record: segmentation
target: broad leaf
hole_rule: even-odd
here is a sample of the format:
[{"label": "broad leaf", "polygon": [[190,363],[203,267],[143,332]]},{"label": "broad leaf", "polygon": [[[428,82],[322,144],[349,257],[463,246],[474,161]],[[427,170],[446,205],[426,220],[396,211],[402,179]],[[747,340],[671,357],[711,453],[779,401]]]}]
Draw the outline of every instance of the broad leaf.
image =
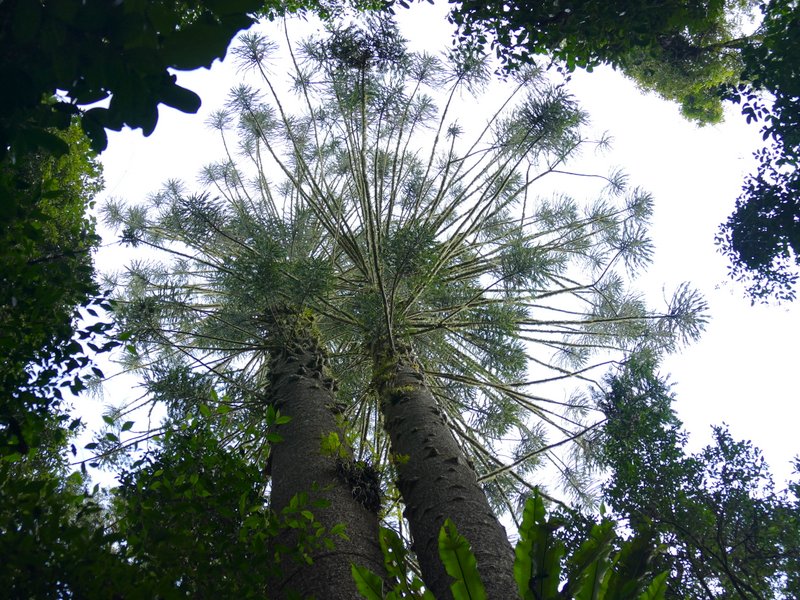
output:
[{"label": "broad leaf", "polygon": [[653,579],[653,580],[646,590],[639,596],[639,600],[664,600],[667,589],[667,580],[668,572],[664,571]]},{"label": "broad leaf", "polygon": [[439,538],[439,554],[448,574],[456,580],[450,585],[455,600],[486,600],[486,592],[477,571],[477,563],[468,541],[456,531],[455,525],[448,518],[440,531]]},{"label": "broad leaf", "polygon": [[608,589],[607,594],[609,598],[620,599],[635,598],[643,587],[644,581],[649,571],[649,564],[653,551],[653,544],[649,536],[643,535],[626,542],[614,559],[613,569],[607,578]]},{"label": "broad leaf", "polygon": [[610,565],[609,555],[612,549],[612,543],[616,536],[613,522],[606,521],[593,527],[588,538],[568,561],[571,567],[569,571],[574,574],[562,591],[562,595],[566,597],[573,597],[577,600],[596,600],[601,598],[603,578]]},{"label": "broad leaf", "polygon": [[554,532],[560,527],[558,523],[547,519],[543,502],[537,493],[527,501],[523,515],[523,522],[519,532],[520,540],[515,551],[516,557],[514,571],[520,594],[524,600],[543,600],[557,597],[560,582],[561,558],[564,553],[564,545],[554,537]]},{"label": "broad leaf", "polygon": [[407,552],[398,534],[392,530],[387,528],[381,528],[379,535],[379,541],[384,558],[384,563],[388,577],[395,577],[399,581],[405,581],[405,576],[407,571],[405,561]]},{"label": "broad leaf", "polygon": [[367,600],[383,600],[383,581],[376,575],[367,568],[355,565],[351,565],[351,572],[359,593]]},{"label": "broad leaf", "polygon": [[201,103],[201,99],[196,93],[192,91],[177,85],[173,83],[165,86],[162,90],[161,100],[164,104],[172,107],[185,113],[195,113],[199,110]]},{"label": "broad leaf", "polygon": [[532,555],[534,531],[536,525],[544,519],[544,506],[538,494],[528,499],[525,505],[523,515],[523,521],[519,531],[520,537],[515,549],[515,556],[514,573],[520,595],[525,600],[533,600],[534,596],[530,586],[533,559]]}]

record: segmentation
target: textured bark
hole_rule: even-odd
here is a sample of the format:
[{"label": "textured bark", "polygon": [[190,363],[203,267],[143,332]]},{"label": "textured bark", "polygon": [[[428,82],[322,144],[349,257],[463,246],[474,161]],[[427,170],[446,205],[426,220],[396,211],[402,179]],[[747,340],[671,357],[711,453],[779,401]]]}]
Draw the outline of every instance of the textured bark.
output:
[{"label": "textured bark", "polygon": [[[271,454],[272,487],[271,496],[272,509],[278,512],[289,504],[293,496],[302,492],[308,493],[310,501],[323,498],[330,504],[325,508],[309,508],[317,519],[328,529],[339,523],[345,523],[348,540],[334,538],[336,548],[313,553],[311,566],[285,559],[281,563],[281,580],[270,588],[269,598],[285,598],[290,591],[304,598],[313,596],[317,600],[355,599],[359,597],[351,573],[351,563],[362,565],[379,574],[383,574],[383,559],[378,540],[378,517],[374,506],[368,509],[354,496],[351,485],[342,474],[342,461],[321,452],[322,438],[336,431],[341,440],[345,440],[332,409],[334,400],[331,380],[326,379],[323,369],[324,354],[312,335],[306,332],[273,353],[270,369],[271,400],[282,415],[291,416],[291,421],[275,429],[284,439],[272,445]],[[278,536],[277,543],[292,545],[295,539],[293,531],[285,531]]]},{"label": "textured bark", "polygon": [[381,364],[391,366],[377,376],[386,431],[390,434],[393,453],[397,456],[398,486],[406,505],[404,515],[408,521],[413,540],[413,549],[417,555],[425,583],[438,600],[451,599],[450,585],[452,580],[446,572],[438,554],[438,536],[446,517],[453,521],[459,533],[467,538],[476,557],[478,569],[489,598],[500,600],[516,598],[518,594],[513,574],[513,551],[504,528],[495,517],[473,469],[464,456],[422,376],[409,358],[393,358]]}]

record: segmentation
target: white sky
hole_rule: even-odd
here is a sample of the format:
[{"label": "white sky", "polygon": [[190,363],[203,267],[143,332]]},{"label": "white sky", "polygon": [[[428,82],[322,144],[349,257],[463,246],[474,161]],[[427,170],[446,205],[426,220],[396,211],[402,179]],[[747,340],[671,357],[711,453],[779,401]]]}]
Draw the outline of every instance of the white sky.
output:
[{"label": "white sky", "polygon": [[[652,192],[656,201],[652,232],[656,248],[655,263],[637,283],[655,304],[682,281],[689,281],[703,292],[710,306],[711,321],[701,341],[665,361],[664,368],[676,383],[678,414],[692,434],[691,445],[697,448],[710,440],[710,425],[727,421],[735,438],[750,439],[763,449],[779,484],[791,473],[789,462],[800,450],[794,431],[800,415],[795,341],[800,331],[800,301],[790,306],[751,306],[740,287],[726,279],[726,259],[718,254],[712,240],[719,226],[731,211],[745,174],[753,170],[752,151],[761,143],[757,128],[746,126],[733,106],[724,125],[700,129],[680,118],[677,107],[655,97],[642,95],[631,83],[611,71],[600,69],[591,74],[576,73],[570,87],[591,117],[593,130],[610,132],[615,142],[603,162],[624,168],[633,183]],[[179,74],[179,83],[199,93],[204,103],[198,115],[187,115],[162,107],[156,133],[146,139],[138,132],[110,133],[109,149],[100,156],[105,167],[106,190],[103,197],[119,197],[133,203],[156,191],[165,180],[176,177],[193,183],[200,166],[219,157],[218,139],[203,126],[209,113],[223,104],[229,88],[236,82],[236,70],[229,64],[216,64],[213,69]],[[443,17],[446,5],[415,4],[409,11],[398,11],[404,34],[434,53],[450,44],[450,31]],[[119,247],[111,246],[97,256],[100,269],[115,270],[121,266]]]},{"label": "white sky", "polygon": [[655,260],[641,284],[656,296],[664,284],[670,290],[680,281],[689,281],[703,292],[710,306],[711,323],[698,343],[667,359],[663,366],[676,383],[678,414],[693,435],[692,446],[699,446],[710,441],[711,424],[727,422],[735,438],[750,439],[763,450],[779,482],[792,474],[789,462],[800,450],[795,431],[800,413],[798,402],[796,337],[800,332],[800,305],[752,306],[739,285],[727,279],[727,259],[718,253],[713,240],[719,226],[732,211],[745,175],[755,169],[752,152],[762,144],[758,129],[747,125],[734,106],[728,107],[726,122],[719,126],[698,128],[682,119],[676,105],[639,93],[633,84],[611,71],[576,75],[572,89],[590,113],[595,126],[609,130],[614,139],[612,157],[631,174],[631,178],[654,194],[656,205],[651,232],[656,246]]}]

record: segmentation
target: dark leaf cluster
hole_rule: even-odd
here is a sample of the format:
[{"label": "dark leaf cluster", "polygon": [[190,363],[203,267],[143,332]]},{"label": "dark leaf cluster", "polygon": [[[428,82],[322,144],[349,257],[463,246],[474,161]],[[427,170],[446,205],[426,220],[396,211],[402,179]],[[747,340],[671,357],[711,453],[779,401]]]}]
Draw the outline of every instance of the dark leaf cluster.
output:
[{"label": "dark leaf cluster", "polygon": [[[718,122],[723,118],[723,100],[738,102],[747,121],[761,123],[764,139],[775,143],[757,152],[758,170],[747,178],[733,214],[722,226],[716,242],[731,261],[730,276],[744,283],[752,300],[793,300],[798,276],[798,161],[800,157],[800,78],[797,66],[800,62],[800,9],[794,0],[755,2],[748,0],[710,1],[706,0],[654,2],[646,0],[595,3],[582,0],[543,2],[523,0],[511,2],[479,2],[468,0],[455,3],[449,19],[459,27],[458,45],[490,45],[509,68],[514,70],[542,55],[550,56],[567,71],[607,64],[622,71],[640,86],[680,103],[683,115],[702,124]],[[749,16],[759,24],[753,33],[743,33],[740,23]]]},{"label": "dark leaf cluster", "polygon": [[800,540],[797,527],[800,511],[797,497],[793,493],[776,491],[763,455],[750,442],[734,440],[726,427],[714,427],[712,444],[696,453],[686,453],[687,436],[672,408],[673,397],[667,383],[654,373],[655,364],[647,357],[631,362],[623,372],[607,379],[608,390],[599,398],[599,405],[608,418],[602,445],[602,463],[612,473],[604,495],[612,508],[635,532],[651,531],[663,549],[654,560],[657,569],[669,571],[667,598],[762,598],[795,597],[798,591],[797,566],[800,559]]},{"label": "dark leaf cluster", "polygon": [[[58,157],[39,150],[15,162],[7,160],[0,162],[0,197],[3,209],[3,223],[0,229],[0,352],[4,357],[0,370],[0,432],[2,453],[24,451],[35,442],[51,413],[59,415],[64,387],[77,394],[84,386],[90,354],[110,349],[114,344],[104,337],[112,325],[102,320],[109,305],[95,282],[92,255],[99,241],[93,220],[85,215],[102,183],[100,167],[78,127],[74,124],[69,130],[52,133],[73,148],[71,153]],[[77,327],[78,319],[84,319],[82,327]]]}]

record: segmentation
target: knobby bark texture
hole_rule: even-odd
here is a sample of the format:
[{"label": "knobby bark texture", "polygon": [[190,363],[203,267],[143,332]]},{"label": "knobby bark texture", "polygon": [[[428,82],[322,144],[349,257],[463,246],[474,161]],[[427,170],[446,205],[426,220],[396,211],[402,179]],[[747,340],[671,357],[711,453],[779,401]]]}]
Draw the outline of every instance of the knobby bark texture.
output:
[{"label": "knobby bark texture", "polygon": [[386,430],[390,436],[393,454],[397,457],[398,487],[406,506],[404,514],[409,523],[413,550],[417,555],[425,583],[438,600],[452,599],[450,585],[452,580],[445,570],[438,553],[438,537],[446,518],[452,520],[460,534],[466,537],[476,558],[478,570],[490,599],[505,600],[518,597],[518,593],[513,574],[514,555],[505,530],[492,512],[485,494],[477,481],[476,474],[458,445],[421,373],[410,356],[402,354],[382,358],[383,372],[376,375]]},{"label": "knobby bark texture", "polygon": [[[306,327],[271,353],[270,374],[270,399],[281,414],[292,418],[288,423],[275,427],[284,440],[272,445],[271,454],[272,489],[271,502],[274,511],[280,512],[296,494],[307,492],[310,501],[323,499],[329,503],[325,508],[307,507],[327,530],[339,523],[345,523],[348,540],[334,537],[335,546],[333,550],[322,548],[311,553],[313,564],[302,564],[285,558],[281,564],[281,578],[269,592],[269,598],[288,598],[290,593],[319,600],[351,600],[359,597],[351,572],[351,564],[363,565],[378,574],[383,574],[383,559],[378,540],[378,507],[373,497],[365,497],[362,487],[352,479],[352,458],[343,445],[337,455],[322,451],[322,440],[334,431],[342,442],[346,443],[334,412],[333,382],[325,373],[325,354],[310,326]],[[291,547],[298,540],[296,532],[286,530],[278,536],[277,543]]]}]

